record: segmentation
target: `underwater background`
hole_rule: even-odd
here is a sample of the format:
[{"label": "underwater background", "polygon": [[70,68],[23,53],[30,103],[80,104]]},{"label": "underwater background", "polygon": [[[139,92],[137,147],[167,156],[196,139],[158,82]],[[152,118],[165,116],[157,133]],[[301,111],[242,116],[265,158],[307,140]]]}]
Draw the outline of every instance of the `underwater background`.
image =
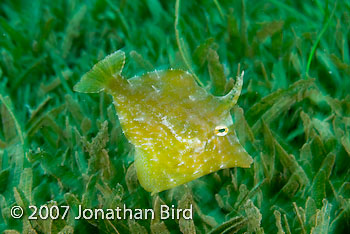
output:
[{"label": "underwater background", "polygon": [[[133,1],[93,0],[89,1],[3,0],[0,4],[0,231],[6,233],[241,233],[348,233],[350,229],[350,59],[350,1],[311,1],[245,0],[170,1],[148,0]],[[122,74],[128,78],[151,71],[174,68],[186,70],[196,75],[211,93],[218,96],[223,95],[232,88],[239,67],[245,71],[243,90],[236,106],[231,112],[239,140],[255,161],[249,169],[235,168],[222,170],[152,196],[139,185],[133,163],[133,149],[123,134],[110,96],[105,94],[83,94],[74,92],[73,87],[84,73],[105,56],[120,49],[126,52],[126,64]],[[173,219],[161,220],[157,211],[155,219],[132,220],[123,219],[74,220],[78,205],[88,208],[113,208],[125,205],[129,208],[153,208],[156,212],[162,204],[185,209],[193,205],[193,219]],[[69,214],[63,219],[27,220],[33,210],[28,206],[71,206]],[[13,206],[21,206],[25,212],[19,220],[10,216]]]}]

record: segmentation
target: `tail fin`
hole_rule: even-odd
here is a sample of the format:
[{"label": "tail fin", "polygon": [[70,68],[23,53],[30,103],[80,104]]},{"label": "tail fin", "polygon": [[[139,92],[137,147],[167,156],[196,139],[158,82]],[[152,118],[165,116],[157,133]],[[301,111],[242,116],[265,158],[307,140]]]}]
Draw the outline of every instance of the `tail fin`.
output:
[{"label": "tail fin", "polygon": [[102,60],[95,64],[91,70],[85,74],[83,76],[79,82],[73,87],[74,91],[86,93],[97,93],[102,91],[106,89],[112,82],[121,77],[119,77],[123,68],[125,61],[125,52],[119,50],[109,55]]}]

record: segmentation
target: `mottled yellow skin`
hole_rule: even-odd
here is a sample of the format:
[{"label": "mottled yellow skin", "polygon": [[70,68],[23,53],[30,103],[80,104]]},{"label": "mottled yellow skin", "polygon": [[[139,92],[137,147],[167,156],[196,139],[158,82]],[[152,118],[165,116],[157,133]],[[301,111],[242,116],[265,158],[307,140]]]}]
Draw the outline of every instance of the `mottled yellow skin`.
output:
[{"label": "mottled yellow skin", "polygon": [[[182,70],[167,70],[165,71],[157,71],[127,80],[123,78],[118,74],[111,79],[106,80],[104,90],[112,95],[119,119],[126,138],[135,146],[135,166],[140,184],[148,191],[154,193],[169,189],[223,168],[240,167],[249,167],[252,162],[251,158],[240,144],[234,132],[230,109],[232,105],[222,98],[213,96],[197,85],[192,75]],[[227,126],[228,130],[227,134],[222,136],[214,129],[218,126]],[[77,91],[85,91],[78,86]]]}]

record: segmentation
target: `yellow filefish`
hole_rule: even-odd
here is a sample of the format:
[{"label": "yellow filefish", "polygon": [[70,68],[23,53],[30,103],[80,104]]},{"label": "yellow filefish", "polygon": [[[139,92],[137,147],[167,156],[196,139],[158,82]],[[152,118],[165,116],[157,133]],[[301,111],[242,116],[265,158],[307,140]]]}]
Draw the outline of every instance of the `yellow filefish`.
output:
[{"label": "yellow filefish", "polygon": [[94,93],[104,91],[113,96],[114,103],[122,129],[126,137],[135,147],[135,166],[138,178],[142,187],[153,194],[186,183],[202,176],[224,168],[239,167],[248,168],[253,160],[240,144],[233,128],[233,122],[229,110],[235,105],[240,94],[243,82],[243,74],[238,77],[235,87],[225,96],[217,97],[210,94],[196,83],[192,75],[182,70],[165,70],[152,72],[126,80],[121,74],[125,61],[125,53],[119,50],[100,61],[89,70],[74,87],[75,92]]}]

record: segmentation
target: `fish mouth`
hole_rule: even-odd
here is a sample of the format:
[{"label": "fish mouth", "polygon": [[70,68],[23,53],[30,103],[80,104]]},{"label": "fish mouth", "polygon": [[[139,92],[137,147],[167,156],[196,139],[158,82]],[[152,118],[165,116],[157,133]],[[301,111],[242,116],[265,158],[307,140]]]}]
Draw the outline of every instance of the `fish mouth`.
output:
[{"label": "fish mouth", "polygon": [[245,158],[246,162],[241,164],[239,167],[244,168],[250,168],[252,164],[254,161],[252,157],[248,154],[247,153],[246,160]]}]

